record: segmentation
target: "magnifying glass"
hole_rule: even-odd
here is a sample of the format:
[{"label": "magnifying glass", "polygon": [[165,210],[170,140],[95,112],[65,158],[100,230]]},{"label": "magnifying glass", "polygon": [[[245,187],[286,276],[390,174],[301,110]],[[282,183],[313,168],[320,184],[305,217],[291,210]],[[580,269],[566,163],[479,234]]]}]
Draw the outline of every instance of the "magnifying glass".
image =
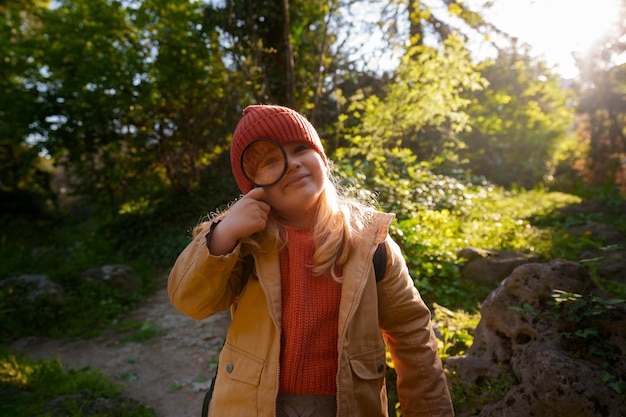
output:
[{"label": "magnifying glass", "polygon": [[262,138],[253,141],[246,146],[242,152],[240,164],[245,177],[256,187],[270,186],[278,182],[286,173],[288,166],[286,152],[280,144],[270,139]]}]

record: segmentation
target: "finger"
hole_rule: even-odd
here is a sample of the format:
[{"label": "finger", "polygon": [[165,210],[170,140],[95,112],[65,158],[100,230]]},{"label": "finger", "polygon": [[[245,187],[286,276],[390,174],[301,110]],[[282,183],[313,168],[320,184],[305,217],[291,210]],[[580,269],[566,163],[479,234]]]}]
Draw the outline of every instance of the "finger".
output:
[{"label": "finger", "polygon": [[270,205],[265,200],[265,190],[261,187],[256,187],[243,197],[249,198],[256,201],[258,207],[262,209],[265,213],[269,213],[271,209]]},{"label": "finger", "polygon": [[265,197],[265,190],[261,187],[258,187],[254,188],[245,195],[245,197],[253,199],[259,201],[263,201]]}]

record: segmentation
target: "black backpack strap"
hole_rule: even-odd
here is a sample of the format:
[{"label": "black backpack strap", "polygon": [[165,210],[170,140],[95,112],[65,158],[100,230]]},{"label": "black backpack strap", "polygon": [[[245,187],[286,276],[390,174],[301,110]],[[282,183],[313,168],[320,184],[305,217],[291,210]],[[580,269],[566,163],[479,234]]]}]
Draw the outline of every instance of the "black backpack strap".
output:
[{"label": "black backpack strap", "polygon": [[381,242],[378,246],[374,254],[373,261],[375,273],[376,281],[377,283],[381,281],[385,274],[386,265],[387,261],[387,253],[386,249],[385,242]]},{"label": "black backpack strap", "polygon": [[202,408],[202,412],[201,417],[206,417],[208,416],[209,404],[211,400],[213,393],[217,375],[217,370],[213,377],[211,386],[209,390],[207,392],[204,397]]}]

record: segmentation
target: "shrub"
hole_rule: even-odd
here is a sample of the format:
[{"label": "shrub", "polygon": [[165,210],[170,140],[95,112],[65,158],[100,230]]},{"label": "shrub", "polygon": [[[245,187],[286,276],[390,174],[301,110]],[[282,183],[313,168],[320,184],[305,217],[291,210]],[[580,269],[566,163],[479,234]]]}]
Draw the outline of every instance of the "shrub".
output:
[{"label": "shrub", "polygon": [[[119,387],[112,383],[99,371],[87,369],[64,371],[57,360],[41,360],[36,362],[1,350],[0,355],[0,415],[17,417],[46,416],[53,417],[57,416],[78,417],[89,415],[95,417],[156,417],[154,410],[130,400],[120,397]],[[106,413],[102,408],[101,402],[96,399],[107,399]]]}]

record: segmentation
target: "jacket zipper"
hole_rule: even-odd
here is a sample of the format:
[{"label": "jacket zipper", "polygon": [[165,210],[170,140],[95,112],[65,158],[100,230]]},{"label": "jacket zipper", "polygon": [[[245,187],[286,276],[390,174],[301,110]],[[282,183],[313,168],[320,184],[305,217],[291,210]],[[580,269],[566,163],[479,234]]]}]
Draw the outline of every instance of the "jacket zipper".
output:
[{"label": "jacket zipper", "polygon": [[278,397],[279,391],[280,379],[280,348],[281,328],[278,324],[273,311],[268,294],[268,292],[263,279],[262,279],[260,274],[256,267],[256,257],[253,255],[255,262],[255,271],[259,280],[259,282],[265,294],[267,305],[269,315],[276,328],[277,337],[275,338],[275,342],[278,347],[277,351],[276,360],[277,367],[276,380],[276,385],[274,399],[274,408],[273,415],[276,416],[276,405]]},{"label": "jacket zipper", "polygon": [[[369,271],[367,268],[366,273],[362,278],[358,293],[358,297],[352,305],[355,306],[355,308],[351,309],[350,315],[346,318],[345,325],[342,331],[341,338],[339,339],[341,342],[340,349],[338,357],[338,371],[336,381],[336,387],[337,391],[336,400],[337,411],[336,416],[339,416],[339,377],[341,362],[342,353],[344,349],[344,344],[343,342],[348,329],[356,310],[356,306],[360,305],[361,300],[364,290],[364,288],[367,283],[367,278]],[[374,264],[371,262],[367,262],[368,268],[372,268]],[[373,258],[373,251],[371,255],[368,259]]]}]

